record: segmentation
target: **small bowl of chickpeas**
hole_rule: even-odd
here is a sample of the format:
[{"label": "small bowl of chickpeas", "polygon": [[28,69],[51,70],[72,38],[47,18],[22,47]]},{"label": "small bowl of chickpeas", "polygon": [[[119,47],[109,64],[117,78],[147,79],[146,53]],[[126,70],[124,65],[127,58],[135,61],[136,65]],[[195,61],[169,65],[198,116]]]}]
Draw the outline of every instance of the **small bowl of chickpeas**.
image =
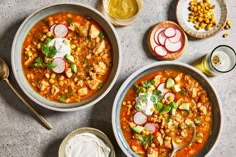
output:
[{"label": "small bowl of chickpeas", "polygon": [[226,4],[224,0],[191,0],[187,1],[183,0],[179,0],[177,5],[176,12],[177,19],[179,24],[187,34],[193,37],[198,38],[208,38],[213,36],[217,34],[224,26],[227,20],[227,8]]}]

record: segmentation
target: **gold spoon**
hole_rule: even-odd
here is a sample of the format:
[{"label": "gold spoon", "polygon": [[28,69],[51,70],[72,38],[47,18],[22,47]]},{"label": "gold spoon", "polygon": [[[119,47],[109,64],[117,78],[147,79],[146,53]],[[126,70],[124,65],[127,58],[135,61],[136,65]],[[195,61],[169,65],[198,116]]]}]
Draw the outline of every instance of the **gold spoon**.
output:
[{"label": "gold spoon", "polygon": [[184,148],[190,145],[195,141],[196,135],[196,127],[193,123],[193,131],[194,129],[193,134],[191,141],[188,143],[184,145],[180,146],[175,143],[173,139],[171,140],[173,149],[171,154],[170,157],[174,157],[176,152],[179,150]]},{"label": "gold spoon", "polygon": [[3,80],[7,82],[7,83],[15,93],[25,104],[41,121],[45,126],[48,130],[52,129],[52,126],[34,109],[29,103],[16,89],[10,82],[8,78],[9,76],[9,68],[6,62],[0,57],[0,80]]}]

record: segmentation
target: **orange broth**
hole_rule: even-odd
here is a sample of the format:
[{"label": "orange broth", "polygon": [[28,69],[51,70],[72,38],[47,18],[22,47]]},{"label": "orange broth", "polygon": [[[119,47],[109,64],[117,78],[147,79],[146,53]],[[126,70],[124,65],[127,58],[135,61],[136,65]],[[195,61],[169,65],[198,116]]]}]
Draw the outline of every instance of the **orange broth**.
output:
[{"label": "orange broth", "polygon": [[[76,13],[65,12],[61,12],[49,16],[41,20],[32,27],[25,40],[22,49],[22,63],[24,75],[29,83],[36,92],[48,99],[56,102],[69,103],[79,102],[87,99],[96,94],[105,84],[109,76],[112,66],[112,51],[110,42],[104,31],[99,24],[89,17],[82,16]],[[61,24],[63,24],[68,30],[68,34],[64,37],[62,39],[69,43],[71,51],[70,55],[74,58],[74,62],[72,63],[64,57],[63,59],[65,62],[65,70],[61,73],[54,72],[53,69],[47,66],[47,62],[52,65],[55,58],[45,56],[42,49],[42,44],[48,46],[47,40],[48,42],[59,37],[51,30],[51,26]],[[76,71],[72,72],[72,64],[75,64]],[[92,33],[94,37],[91,37]]]},{"label": "orange broth", "polygon": [[[164,157],[164,156],[168,157],[172,151],[172,146],[169,145],[170,140],[178,138],[182,140],[177,144],[182,145],[186,144],[191,141],[193,132],[192,125],[196,125],[197,135],[196,141],[192,145],[185,148],[176,152],[176,157],[192,157],[203,148],[209,137],[211,133],[212,125],[212,113],[211,104],[207,95],[206,91],[190,76],[181,72],[173,70],[159,70],[148,74],[144,76],[134,83],[134,84],[127,92],[124,98],[120,112],[120,122],[123,134],[126,140],[130,146],[133,151],[141,157],[145,157],[149,155],[156,156],[153,154],[147,152],[152,152],[156,151],[160,157]],[[144,82],[148,81],[152,82],[157,75],[157,79],[151,84],[155,87],[154,92],[157,88],[160,83],[166,83],[168,78],[173,78],[175,84],[179,84],[181,88],[181,91],[175,92],[171,89],[168,90],[176,95],[174,100],[178,105],[175,115],[172,115],[171,111],[162,115],[160,111],[155,110],[152,115],[147,115],[147,123],[155,123],[158,127],[155,133],[151,134],[145,129],[140,133],[135,132],[132,128],[131,124],[137,126],[134,121],[134,117],[135,113],[139,112],[141,108],[137,109],[137,103],[136,98],[140,93],[137,92],[134,87],[136,85],[143,87]],[[182,102],[186,102],[190,103],[190,110],[180,110],[179,107]],[[140,135],[143,138],[150,136],[152,137],[152,139],[144,143],[140,138]],[[183,124],[185,124],[187,118],[189,122],[192,121],[191,126],[190,125],[185,128]],[[164,140],[168,139],[166,143],[161,143],[157,140],[158,136]],[[159,100],[164,106],[168,106],[169,104],[163,101],[164,97]],[[188,134],[185,138],[181,136],[184,129]],[[197,94],[192,95],[192,89],[197,89]],[[158,117],[167,117],[162,121],[158,121]],[[176,125],[173,127],[168,125],[170,121]],[[177,116],[184,120],[178,121],[176,119]],[[140,125],[137,125],[142,127],[146,125],[144,124]],[[163,121],[167,124],[162,126]],[[158,84],[157,86],[154,84]]]}]

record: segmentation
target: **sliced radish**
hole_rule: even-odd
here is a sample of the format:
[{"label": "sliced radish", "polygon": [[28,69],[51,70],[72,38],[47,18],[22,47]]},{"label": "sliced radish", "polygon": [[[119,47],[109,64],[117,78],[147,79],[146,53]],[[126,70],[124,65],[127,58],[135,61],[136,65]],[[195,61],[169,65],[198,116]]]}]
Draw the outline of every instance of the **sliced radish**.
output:
[{"label": "sliced radish", "polygon": [[68,28],[63,24],[57,24],[54,29],[54,34],[58,37],[62,38],[67,36],[68,32]]},{"label": "sliced radish", "polygon": [[64,59],[59,57],[57,58],[55,58],[52,63],[56,65],[56,67],[52,69],[55,73],[63,73],[64,72],[66,67],[66,63]]},{"label": "sliced radish", "polygon": [[164,97],[165,101],[169,103],[174,101],[175,99],[175,94],[171,92],[166,92],[168,93],[165,93]]},{"label": "sliced radish", "polygon": [[156,43],[157,44],[160,46],[161,45],[158,40],[159,33],[164,30],[166,29],[162,27],[163,28],[158,29],[155,33],[154,36],[154,40]]},{"label": "sliced radish", "polygon": [[53,24],[50,28],[50,31],[52,35],[56,35],[54,33],[54,29],[57,24]]},{"label": "sliced radish", "polygon": [[154,52],[157,56],[162,57],[166,56],[167,54],[167,50],[162,46],[157,46],[154,48]]},{"label": "sliced radish", "polygon": [[161,44],[159,45],[164,45],[165,43],[165,41],[167,38],[164,33],[165,30],[164,30],[160,32],[158,36],[158,42]]},{"label": "sliced radish", "polygon": [[175,52],[179,51],[182,47],[182,42],[180,41],[174,43],[172,42],[168,39],[166,39],[165,42],[165,47],[167,50],[167,51],[171,52]]},{"label": "sliced radish", "polygon": [[163,95],[168,91],[165,87],[165,83],[160,83],[157,88],[157,90],[161,91],[162,95]]},{"label": "sliced radish", "polygon": [[147,116],[142,112],[137,112],[136,114],[135,112],[134,118],[133,116],[134,121],[137,125],[141,125],[145,123],[146,123],[147,119]]},{"label": "sliced radish", "polygon": [[145,129],[149,131],[150,134],[152,134],[156,132],[158,128],[157,124],[151,123],[146,123],[144,126]]},{"label": "sliced radish", "polygon": [[176,32],[175,36],[174,36],[168,39],[170,40],[170,41],[174,43],[179,41],[180,40],[182,35],[181,36],[181,32],[177,29],[175,30]]},{"label": "sliced radish", "polygon": [[174,28],[170,27],[166,29],[165,28],[164,35],[169,38],[170,38],[175,36],[176,32],[176,30]]}]

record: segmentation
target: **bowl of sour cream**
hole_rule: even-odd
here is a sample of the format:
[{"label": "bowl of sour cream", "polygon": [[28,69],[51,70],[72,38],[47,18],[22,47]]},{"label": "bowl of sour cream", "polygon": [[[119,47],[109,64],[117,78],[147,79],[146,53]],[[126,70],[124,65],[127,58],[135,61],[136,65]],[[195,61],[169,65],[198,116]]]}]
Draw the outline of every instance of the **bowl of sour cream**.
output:
[{"label": "bowl of sour cream", "polygon": [[84,127],[86,128],[80,128],[73,131],[69,134],[66,137],[61,144],[59,149],[58,156],[59,157],[110,157],[115,157],[115,151],[113,146],[106,134],[99,130],[94,128]]}]

